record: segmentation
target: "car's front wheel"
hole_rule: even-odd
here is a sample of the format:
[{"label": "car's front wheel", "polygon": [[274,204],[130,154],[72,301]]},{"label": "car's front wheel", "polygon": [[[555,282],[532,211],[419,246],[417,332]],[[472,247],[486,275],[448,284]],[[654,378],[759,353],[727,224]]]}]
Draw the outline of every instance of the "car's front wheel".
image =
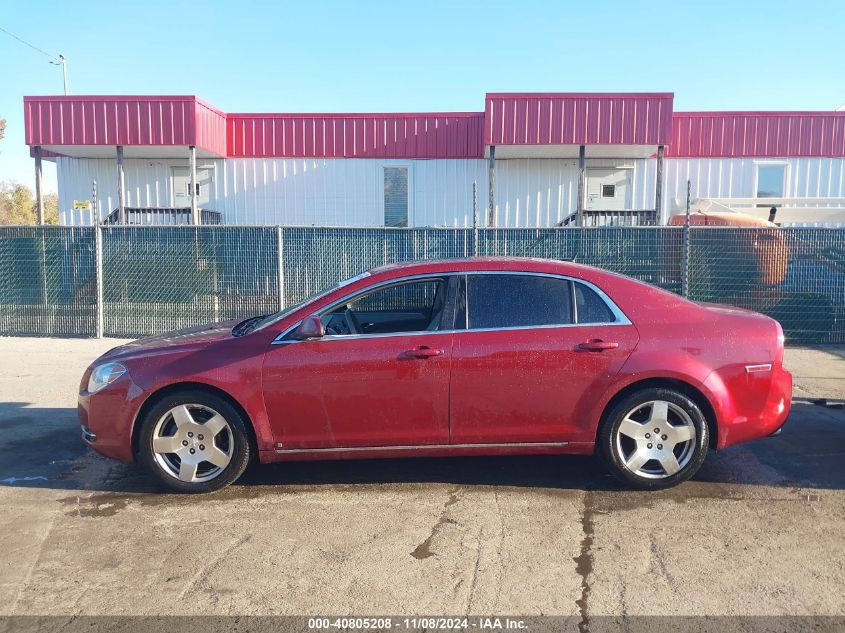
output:
[{"label": "car's front wheel", "polygon": [[599,432],[599,452],[612,474],[626,484],[643,489],[658,489],[673,486],[692,477],[704,462],[709,447],[709,432],[707,422],[701,410],[695,402],[679,391],[663,388],[647,388],[629,395],[616,404],[605,417]]},{"label": "car's front wheel", "polygon": [[223,488],[236,480],[244,471],[249,463],[252,452],[246,425],[242,415],[226,400],[214,394],[198,390],[187,390],[166,396],[150,408],[142,422],[139,439],[139,460],[160,482],[173,491],[195,493],[209,492]]}]

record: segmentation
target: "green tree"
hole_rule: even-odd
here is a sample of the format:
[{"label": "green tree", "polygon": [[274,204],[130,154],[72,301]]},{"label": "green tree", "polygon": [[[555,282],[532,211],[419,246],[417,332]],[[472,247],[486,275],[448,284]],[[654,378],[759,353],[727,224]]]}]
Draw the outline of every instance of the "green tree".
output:
[{"label": "green tree", "polygon": [[[37,210],[33,192],[26,186],[19,184],[1,184],[0,189],[0,225],[30,225],[37,224]],[[58,200],[56,194],[49,194],[44,197],[44,204],[45,224],[58,224]]]}]

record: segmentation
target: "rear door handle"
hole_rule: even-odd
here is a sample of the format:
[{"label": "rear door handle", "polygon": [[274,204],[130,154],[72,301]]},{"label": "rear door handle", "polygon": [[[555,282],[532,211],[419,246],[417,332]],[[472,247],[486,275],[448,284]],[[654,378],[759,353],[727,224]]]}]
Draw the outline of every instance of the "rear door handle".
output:
[{"label": "rear door handle", "polygon": [[618,348],[619,346],[618,342],[603,341],[598,339],[594,339],[583,343],[578,344],[577,349],[585,351],[593,351],[598,352]]},{"label": "rear door handle", "polygon": [[443,350],[432,348],[425,346],[419,346],[406,351],[402,354],[407,358],[424,359],[439,356],[443,354]]}]

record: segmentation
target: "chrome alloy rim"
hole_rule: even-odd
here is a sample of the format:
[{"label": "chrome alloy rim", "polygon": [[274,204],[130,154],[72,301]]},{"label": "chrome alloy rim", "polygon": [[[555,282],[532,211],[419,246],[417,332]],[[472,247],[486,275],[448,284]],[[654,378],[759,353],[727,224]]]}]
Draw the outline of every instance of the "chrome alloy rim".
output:
[{"label": "chrome alloy rim", "polygon": [[696,430],[691,418],[680,406],[670,402],[658,400],[637,405],[625,415],[618,429],[615,440],[617,455],[629,471],[644,478],[661,479],[675,474],[684,468],[691,460],[695,451]]},{"label": "chrome alloy rim", "polygon": [[230,425],[221,414],[207,406],[198,404],[183,404],[172,408],[159,418],[153,430],[152,439],[152,448],[155,461],[167,474],[181,481],[191,483],[210,481],[218,476],[229,464],[233,455],[234,439]]}]

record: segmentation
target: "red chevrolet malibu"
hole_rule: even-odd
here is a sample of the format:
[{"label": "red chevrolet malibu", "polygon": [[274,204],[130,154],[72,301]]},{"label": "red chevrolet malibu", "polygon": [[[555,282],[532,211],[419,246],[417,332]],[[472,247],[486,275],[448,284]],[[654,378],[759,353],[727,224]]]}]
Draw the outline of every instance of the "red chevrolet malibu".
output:
[{"label": "red chevrolet malibu", "polygon": [[250,462],[413,456],[598,453],[615,476],[630,486],[649,489],[668,487],[689,478],[699,469],[708,451],[773,434],[785,423],[791,403],[791,374],[783,368],[783,332],[777,322],[763,315],[726,307],[698,304],[633,279],[586,266],[538,259],[475,258],[386,266],[361,274],[281,312],[240,321],[210,325],[140,340],[108,351],[85,372],[80,387],[79,412],[84,440],[100,453],[126,462],[139,461],[166,486],[180,492],[208,492],[235,482]]}]

